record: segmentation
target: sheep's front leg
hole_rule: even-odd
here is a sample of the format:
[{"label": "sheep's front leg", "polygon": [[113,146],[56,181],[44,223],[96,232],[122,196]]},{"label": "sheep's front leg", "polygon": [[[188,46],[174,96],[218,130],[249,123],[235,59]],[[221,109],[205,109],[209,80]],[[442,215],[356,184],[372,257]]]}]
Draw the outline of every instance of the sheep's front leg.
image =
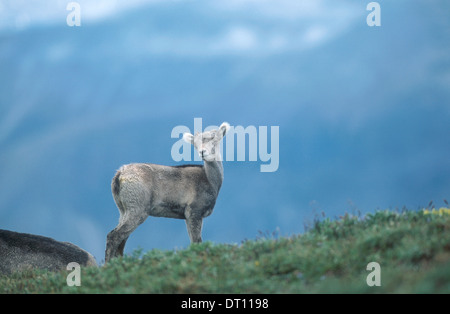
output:
[{"label": "sheep's front leg", "polygon": [[186,224],[191,243],[201,243],[202,241],[202,235],[201,237],[202,231],[202,226],[203,218],[201,217],[197,217],[193,215],[188,216],[190,217],[186,217]]}]

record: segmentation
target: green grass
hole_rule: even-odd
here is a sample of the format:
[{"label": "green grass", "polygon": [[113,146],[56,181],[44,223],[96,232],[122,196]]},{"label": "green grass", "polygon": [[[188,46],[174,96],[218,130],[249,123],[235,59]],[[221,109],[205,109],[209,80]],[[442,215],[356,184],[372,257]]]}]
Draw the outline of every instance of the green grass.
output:
[{"label": "green grass", "polygon": [[[347,215],[337,220],[324,219],[316,222],[303,234],[290,237],[267,236],[256,240],[246,241],[238,245],[205,243],[192,245],[188,249],[171,251],[153,250],[144,253],[138,249],[130,256],[114,259],[104,267],[87,267],[81,269],[81,287],[68,287],[65,278],[71,271],[54,272],[31,271],[0,277],[0,292],[5,293],[450,293],[450,216],[447,212],[441,215],[428,213],[407,211],[401,213],[393,211],[380,211],[363,218]],[[377,261],[381,267],[381,287],[369,287],[366,283],[366,278],[370,271],[366,270],[367,263]]]}]

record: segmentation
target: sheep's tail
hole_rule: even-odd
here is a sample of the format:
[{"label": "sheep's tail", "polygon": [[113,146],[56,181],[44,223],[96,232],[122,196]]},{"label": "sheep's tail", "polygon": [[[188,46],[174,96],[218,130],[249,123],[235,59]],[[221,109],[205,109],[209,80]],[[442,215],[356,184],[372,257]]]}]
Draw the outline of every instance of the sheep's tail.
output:
[{"label": "sheep's tail", "polygon": [[120,214],[121,218],[125,212],[125,210],[120,197],[121,184],[120,179],[121,173],[122,175],[121,170],[118,170],[112,180],[111,187],[112,192],[114,200],[119,210]]},{"label": "sheep's tail", "polygon": [[118,170],[112,180],[111,187],[111,189],[115,200],[117,198],[120,192],[120,178],[121,172],[122,171]]}]

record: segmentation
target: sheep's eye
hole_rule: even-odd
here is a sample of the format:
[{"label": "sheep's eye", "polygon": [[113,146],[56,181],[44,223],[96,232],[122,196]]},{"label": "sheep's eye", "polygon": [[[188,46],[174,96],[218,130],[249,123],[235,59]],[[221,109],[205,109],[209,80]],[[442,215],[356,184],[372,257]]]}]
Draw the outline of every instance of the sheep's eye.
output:
[{"label": "sheep's eye", "polygon": [[215,135],[213,134],[205,134],[203,137],[204,140],[209,140],[213,139]]}]

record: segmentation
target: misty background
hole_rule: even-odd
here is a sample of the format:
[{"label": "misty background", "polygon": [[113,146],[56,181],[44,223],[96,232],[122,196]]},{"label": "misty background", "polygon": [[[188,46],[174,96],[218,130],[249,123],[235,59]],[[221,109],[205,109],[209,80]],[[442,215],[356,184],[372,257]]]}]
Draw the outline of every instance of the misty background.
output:
[{"label": "misty background", "polygon": [[[110,182],[115,172],[123,163],[146,162],[170,165],[182,164],[171,159],[171,147],[178,139],[171,138],[171,130],[179,124],[194,129],[194,117],[202,118],[203,127],[228,122],[234,126],[279,126],[279,169],[275,172],[260,172],[261,161],[224,161],[225,178],[213,214],[204,221],[203,239],[215,242],[236,243],[257,237],[260,231],[289,235],[303,232],[306,225],[323,212],[331,218],[347,213],[366,213],[388,208],[423,209],[432,199],[438,207],[450,196],[450,4],[447,0],[381,1],[381,27],[369,27],[366,22],[368,1],[342,0],[231,0],[225,1],[187,0],[77,1],[81,8],[81,27],[70,27],[66,24],[68,0],[0,0],[0,228],[51,237],[60,241],[69,241],[92,253],[100,263],[104,260],[106,234],[117,225],[119,214],[111,195]],[[190,244],[184,221],[150,217],[131,236],[124,251],[183,248]]]}]

